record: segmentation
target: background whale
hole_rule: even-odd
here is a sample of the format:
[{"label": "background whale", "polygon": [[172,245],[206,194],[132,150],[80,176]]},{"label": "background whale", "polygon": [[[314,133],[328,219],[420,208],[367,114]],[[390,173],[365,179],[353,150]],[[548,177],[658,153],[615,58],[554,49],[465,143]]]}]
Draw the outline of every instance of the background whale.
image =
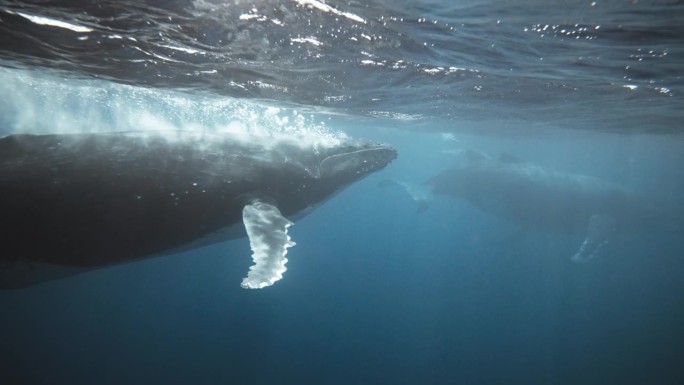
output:
[{"label": "background whale", "polygon": [[222,136],[172,132],[168,133],[137,133],[46,135],[13,135],[0,138],[0,275],[0,286],[7,288],[26,286],[88,269],[126,262],[242,236],[249,235],[255,264],[241,285],[247,288],[258,288],[270,285],[283,276],[287,248],[294,245],[287,234],[287,228],[293,224],[286,219],[324,201],[347,185],[383,168],[396,157],[396,151],[388,146],[349,140],[337,140],[331,143],[306,143],[292,140],[259,142]]},{"label": "background whale", "polygon": [[463,199],[485,212],[527,226],[559,233],[585,235],[585,240],[571,259],[576,262],[584,262],[594,257],[596,253],[614,234],[637,234],[647,228],[653,231],[675,233],[684,231],[684,216],[676,208],[664,207],[620,185],[595,177],[559,171],[524,161],[510,155],[504,154],[497,158],[469,149],[458,149],[450,153],[455,157],[454,165],[429,179],[419,186],[397,181],[420,204],[419,211],[423,210],[434,193]]}]

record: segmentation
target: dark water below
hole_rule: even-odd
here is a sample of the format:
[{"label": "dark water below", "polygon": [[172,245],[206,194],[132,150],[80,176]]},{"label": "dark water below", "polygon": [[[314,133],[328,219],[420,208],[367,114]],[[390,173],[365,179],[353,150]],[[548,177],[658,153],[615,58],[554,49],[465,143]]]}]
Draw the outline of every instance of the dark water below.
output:
[{"label": "dark water below", "polygon": [[684,380],[684,235],[678,232],[662,233],[650,222],[635,234],[616,236],[588,265],[569,262],[584,236],[557,234],[501,219],[460,200],[437,195],[423,214],[405,191],[378,187],[386,179],[421,183],[454,163],[453,149],[464,146],[495,155],[506,153],[552,169],[596,177],[620,184],[675,213],[684,208],[683,74],[684,62],[684,3],[675,1],[524,1],[510,2],[388,1],[201,1],[0,1],[0,134],[97,132],[143,130],[205,130],[246,135],[263,132],[350,135],[395,145],[401,155],[388,169],[360,181],[297,222],[290,233],[298,245],[291,250],[284,280],[265,290],[245,291],[238,285],[251,263],[248,240],[239,239],[169,256],[104,269],[20,290],[0,291],[0,384],[309,384],[681,384]]}]

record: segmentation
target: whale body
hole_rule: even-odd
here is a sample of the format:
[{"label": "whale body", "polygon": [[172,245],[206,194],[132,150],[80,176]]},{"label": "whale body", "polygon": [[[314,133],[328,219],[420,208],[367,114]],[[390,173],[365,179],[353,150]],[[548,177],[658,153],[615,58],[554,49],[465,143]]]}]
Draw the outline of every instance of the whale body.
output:
[{"label": "whale body", "polygon": [[445,195],[461,199],[489,214],[526,226],[557,233],[583,235],[584,239],[578,251],[570,258],[575,262],[585,262],[595,257],[598,250],[617,234],[638,234],[644,231],[655,231],[669,233],[681,233],[684,228],[684,219],[677,210],[660,206],[620,185],[595,177],[565,172],[524,161],[507,154],[495,157],[469,149],[462,148],[451,152],[455,157],[454,165],[424,182],[420,187],[400,182],[395,182],[405,187],[415,200],[424,205],[432,194]]},{"label": "whale body", "polygon": [[388,146],[344,139],[332,144],[304,144],[293,141],[246,141],[224,136],[174,133],[111,133],[56,135],[12,135],[0,139],[0,286],[7,288],[26,286],[82,271],[160,255],[247,235],[252,246],[254,265],[242,283],[244,288],[259,288],[269,286],[282,277],[285,267],[287,249],[295,244],[286,233],[292,224],[287,218],[319,204],[349,184],[385,167],[396,157],[396,151]]}]

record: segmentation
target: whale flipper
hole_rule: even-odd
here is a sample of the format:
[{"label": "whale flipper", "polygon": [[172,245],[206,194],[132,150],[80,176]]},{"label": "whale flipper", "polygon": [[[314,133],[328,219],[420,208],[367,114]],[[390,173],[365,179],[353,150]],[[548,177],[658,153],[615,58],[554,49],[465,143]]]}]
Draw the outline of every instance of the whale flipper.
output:
[{"label": "whale flipper", "polygon": [[616,224],[615,220],[609,216],[601,215],[593,215],[589,221],[588,229],[586,237],[579,249],[571,258],[571,261],[578,263],[585,263],[592,259],[596,254],[600,248],[607,244],[611,234],[615,232]]},{"label": "whale flipper", "polygon": [[425,212],[428,208],[430,203],[434,198],[432,191],[427,186],[403,181],[389,180],[390,179],[379,182],[379,187],[398,186],[405,190],[418,205],[416,212],[419,213]]},{"label": "whale flipper", "polygon": [[296,245],[288,235],[287,229],[294,224],[283,216],[277,207],[259,200],[243,207],[243,222],[250,241],[254,265],[250,267],[248,274],[241,283],[242,288],[256,289],[270,286],[282,278],[282,274],[286,271],[285,264],[289,261],[285,257],[288,248]]}]

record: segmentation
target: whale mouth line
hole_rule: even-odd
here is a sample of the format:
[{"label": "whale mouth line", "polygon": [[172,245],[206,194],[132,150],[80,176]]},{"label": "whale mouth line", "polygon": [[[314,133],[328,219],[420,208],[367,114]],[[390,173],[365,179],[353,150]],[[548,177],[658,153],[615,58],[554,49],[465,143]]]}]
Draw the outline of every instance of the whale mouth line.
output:
[{"label": "whale mouth line", "polygon": [[380,145],[376,147],[362,149],[341,153],[328,156],[321,161],[321,165],[326,162],[335,158],[352,155],[365,153],[368,152],[375,152],[384,150],[393,151],[393,147]]},{"label": "whale mouth line", "polygon": [[351,173],[358,174],[366,174],[373,170],[384,167],[396,158],[397,154],[396,150],[390,146],[384,145],[378,145],[368,148],[364,148],[332,155],[328,156],[321,161],[318,168],[316,178],[335,177],[341,174]]}]

